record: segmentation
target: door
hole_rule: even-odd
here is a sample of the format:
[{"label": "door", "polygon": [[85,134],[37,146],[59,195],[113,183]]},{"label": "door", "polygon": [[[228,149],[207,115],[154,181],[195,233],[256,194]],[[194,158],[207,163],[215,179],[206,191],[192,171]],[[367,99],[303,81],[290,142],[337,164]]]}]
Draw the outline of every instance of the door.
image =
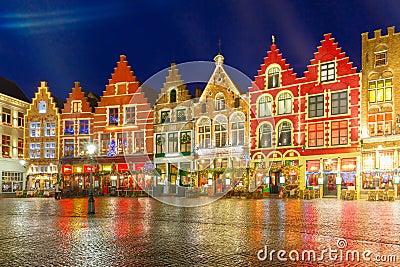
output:
[{"label": "door", "polygon": [[337,195],[336,178],[337,174],[335,173],[333,174],[324,174],[324,181],[323,190],[324,196],[335,196]]}]

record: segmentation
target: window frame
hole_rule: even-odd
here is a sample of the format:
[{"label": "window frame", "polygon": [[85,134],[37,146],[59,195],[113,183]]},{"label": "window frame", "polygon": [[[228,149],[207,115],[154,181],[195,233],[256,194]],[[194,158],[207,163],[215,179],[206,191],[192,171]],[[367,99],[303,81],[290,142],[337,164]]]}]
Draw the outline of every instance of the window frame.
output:
[{"label": "window frame", "polygon": [[[320,82],[328,82],[335,81],[336,77],[336,63],[335,61],[331,61],[329,62],[325,62],[320,64]],[[331,73],[332,72],[334,73]]]},{"label": "window frame", "polygon": [[[322,122],[318,123],[313,123],[308,125],[308,147],[320,147],[324,146],[324,141],[325,137],[324,132],[324,123]],[[315,143],[312,142],[314,141]]]},{"label": "window frame", "polygon": [[[349,112],[348,94],[347,90],[345,91],[343,91],[331,93],[331,115],[341,115],[346,114]],[[334,113],[334,109],[337,109],[337,112]],[[335,104],[337,104],[337,107],[334,107]],[[346,104],[342,105],[342,103],[343,102]],[[338,96],[336,99],[335,96]]]},{"label": "window frame", "polygon": [[[313,95],[308,97],[308,117],[310,118],[314,118],[323,117],[325,113],[325,103],[324,94],[321,94],[317,95]],[[318,107],[321,103],[322,107]]]},{"label": "window frame", "polygon": [[[331,145],[333,146],[348,145],[349,141],[347,140],[349,139],[348,122],[347,120],[342,120],[340,121],[332,121],[331,124]],[[345,137],[346,142],[342,142],[342,138],[343,140]],[[338,124],[338,126],[335,125]]]},{"label": "window frame", "polygon": [[269,68],[267,72],[267,89],[271,89],[280,87],[280,73],[281,71],[279,67],[274,66],[274,67]]}]

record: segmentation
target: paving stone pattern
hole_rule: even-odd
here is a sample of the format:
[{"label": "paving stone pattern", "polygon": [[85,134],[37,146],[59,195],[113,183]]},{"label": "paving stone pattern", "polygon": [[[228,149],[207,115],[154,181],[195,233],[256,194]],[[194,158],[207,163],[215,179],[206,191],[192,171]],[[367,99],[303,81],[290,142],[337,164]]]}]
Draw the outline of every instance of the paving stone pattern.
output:
[{"label": "paving stone pattern", "polygon": [[[295,200],[269,199],[261,200],[221,199],[203,207],[187,208],[170,206],[150,198],[96,198],[95,204],[96,214],[87,216],[87,199],[82,198],[57,200],[51,199],[0,199],[0,266],[400,266],[400,202],[341,201],[333,199]],[[272,260],[259,261],[257,254],[266,245],[269,251],[274,250],[299,251],[301,256],[302,250],[314,250],[318,253],[329,247],[340,251],[338,241],[340,237],[345,244],[342,248],[343,255],[349,250],[357,250],[361,253],[369,249],[373,254],[371,258],[377,255],[397,255],[396,262],[376,262],[336,260],[330,260],[327,255],[321,260],[280,261],[275,254]]]}]

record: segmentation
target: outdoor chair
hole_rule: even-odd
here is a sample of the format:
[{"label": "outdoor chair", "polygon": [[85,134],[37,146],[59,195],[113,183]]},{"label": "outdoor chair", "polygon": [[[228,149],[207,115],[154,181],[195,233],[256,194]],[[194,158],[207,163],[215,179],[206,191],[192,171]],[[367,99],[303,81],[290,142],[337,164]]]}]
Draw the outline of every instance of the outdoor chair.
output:
[{"label": "outdoor chair", "polygon": [[304,197],[304,190],[298,190],[297,194],[298,198],[303,199]]},{"label": "outdoor chair", "polygon": [[375,201],[376,199],[376,192],[371,190],[369,191],[368,192],[368,200]]},{"label": "outdoor chair", "polygon": [[395,199],[395,194],[394,190],[388,190],[387,193],[387,197],[388,201],[394,201]]},{"label": "outdoor chair", "polygon": [[342,200],[346,200],[347,196],[347,190],[346,189],[342,189],[341,192],[341,198]]},{"label": "outdoor chair", "polygon": [[356,194],[355,190],[350,190],[350,194],[349,192],[347,199],[350,200],[355,200],[356,199],[356,195],[355,192]]},{"label": "outdoor chair", "polygon": [[382,200],[383,202],[384,198],[384,191],[383,190],[379,190],[378,193],[378,200]]},{"label": "outdoor chair", "polygon": [[314,190],[314,198],[319,198],[320,194],[319,190]]}]

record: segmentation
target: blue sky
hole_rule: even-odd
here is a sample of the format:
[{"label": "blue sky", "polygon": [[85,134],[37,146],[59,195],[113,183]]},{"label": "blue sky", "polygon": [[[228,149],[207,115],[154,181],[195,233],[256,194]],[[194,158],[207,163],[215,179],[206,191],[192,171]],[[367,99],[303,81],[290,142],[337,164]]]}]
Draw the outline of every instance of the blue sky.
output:
[{"label": "blue sky", "polygon": [[65,100],[75,81],[80,81],[84,90],[91,91],[101,95],[121,54],[125,54],[137,78],[143,82],[156,73],[169,66],[171,61],[179,63],[194,61],[211,61],[218,52],[218,40],[221,39],[221,49],[226,64],[241,71],[252,79],[256,74],[271,43],[271,35],[275,35],[278,46],[290,65],[301,76],[325,34],[330,32],[355,65],[360,71],[361,33],[382,28],[385,35],[387,26],[397,26],[396,31],[400,31],[400,2],[396,1],[256,1],[250,0],[228,1],[77,1],[11,1],[3,0],[0,15],[0,76],[16,81],[30,99],[33,95],[42,79],[48,81],[51,93]]}]

